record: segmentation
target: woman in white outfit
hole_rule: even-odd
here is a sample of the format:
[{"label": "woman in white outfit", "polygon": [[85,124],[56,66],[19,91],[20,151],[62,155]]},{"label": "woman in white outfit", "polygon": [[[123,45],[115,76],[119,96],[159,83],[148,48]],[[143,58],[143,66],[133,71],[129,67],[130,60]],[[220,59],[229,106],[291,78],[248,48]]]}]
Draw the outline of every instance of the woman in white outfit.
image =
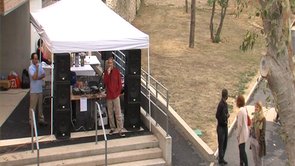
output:
[{"label": "woman in white outfit", "polygon": [[241,95],[239,96],[238,97],[236,103],[239,110],[237,117],[237,138],[239,146],[240,165],[241,166],[248,166],[247,154],[246,153],[245,149],[245,145],[249,137],[249,131],[247,123],[247,111],[245,105],[245,100],[243,96]]}]

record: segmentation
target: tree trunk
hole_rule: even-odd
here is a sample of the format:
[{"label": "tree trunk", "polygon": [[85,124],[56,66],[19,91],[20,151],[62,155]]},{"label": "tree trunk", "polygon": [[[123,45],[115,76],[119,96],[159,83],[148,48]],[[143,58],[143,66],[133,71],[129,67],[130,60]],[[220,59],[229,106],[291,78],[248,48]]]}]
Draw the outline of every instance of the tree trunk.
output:
[{"label": "tree trunk", "polygon": [[283,57],[278,60],[273,59],[273,56],[277,56],[275,54],[267,53],[266,57],[270,69],[270,73],[267,78],[269,84],[269,88],[270,88],[277,104],[280,117],[283,129],[284,137],[286,138],[285,143],[286,141],[286,148],[289,160],[294,166],[295,164],[295,136],[294,131],[295,125],[294,121],[295,117],[295,92],[293,80],[292,72],[283,65],[287,58]]},{"label": "tree trunk", "polygon": [[196,7],[195,3],[196,5],[196,0],[192,0],[191,5],[191,18],[190,33],[189,46],[190,48],[194,48],[194,44],[195,32],[195,11]]},{"label": "tree trunk", "polygon": [[212,42],[214,42],[215,41],[214,36],[214,22],[213,24],[214,20],[215,10],[216,0],[214,0],[212,5],[212,9],[210,21],[210,28],[209,26],[210,30],[210,33]]},{"label": "tree trunk", "polygon": [[186,13],[188,13],[188,0],[185,0],[185,5]]},{"label": "tree trunk", "polygon": [[224,5],[223,7],[222,5],[221,12],[220,21],[219,26],[216,33],[215,38],[217,37],[217,39],[218,37],[220,41],[220,36],[223,25],[224,20],[226,13],[228,5],[229,0],[227,0],[225,4]]},{"label": "tree trunk", "polygon": [[210,21],[210,31],[211,39],[213,43],[217,43],[221,41],[221,37],[220,37],[223,25],[223,24],[225,17],[228,5],[229,0],[227,0],[223,1],[223,4],[220,4],[221,8],[220,16],[220,20],[216,33],[214,33],[214,18],[216,6],[216,0],[213,0],[212,5],[212,9]]},{"label": "tree trunk", "polygon": [[294,65],[292,59],[292,51],[289,51],[288,48],[290,43],[289,22],[289,12],[290,6],[288,6],[288,0],[277,1],[276,2],[259,0],[260,4],[262,8],[261,12],[264,29],[266,36],[266,40],[268,45],[266,54],[264,58],[268,69],[268,73],[266,76],[268,83],[276,102],[282,125],[283,135],[285,139],[286,145],[286,149],[290,165],[293,166],[295,165],[295,133],[294,131],[295,125],[294,121],[295,117],[295,85],[293,71]]}]

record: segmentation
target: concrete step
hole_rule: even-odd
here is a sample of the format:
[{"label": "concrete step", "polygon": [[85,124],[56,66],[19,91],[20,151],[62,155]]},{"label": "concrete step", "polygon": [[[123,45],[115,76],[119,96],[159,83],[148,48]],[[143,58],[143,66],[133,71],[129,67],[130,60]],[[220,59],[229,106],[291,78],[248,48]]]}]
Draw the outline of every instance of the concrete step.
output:
[{"label": "concrete step", "polygon": [[166,166],[166,163],[164,159],[162,158],[157,158],[153,159],[143,160],[140,161],[128,162],[116,164],[112,164],[108,166]]},{"label": "concrete step", "polygon": [[[131,162],[150,159],[161,158],[162,156],[162,150],[159,148],[145,148],[147,149],[142,149],[127,151],[122,152],[110,153],[108,155],[108,165],[110,164],[114,164],[127,162]],[[40,165],[45,166],[61,166],[59,165],[68,166],[79,166],[83,165],[92,166],[96,166],[105,165],[105,155],[103,154],[99,154],[101,155],[96,155],[84,157],[80,157],[68,159],[53,161],[44,163],[40,163]],[[33,164],[31,165],[26,165],[28,166],[32,166],[37,164]]]},{"label": "concrete step", "polygon": [[[79,158],[87,156],[100,155],[104,156],[105,150],[105,141],[99,141],[97,145],[93,142],[89,143],[84,143],[72,145],[61,146],[48,148],[40,149],[40,162],[49,162],[59,160],[64,160],[74,158]],[[157,138],[153,135],[146,135],[140,136],[133,137],[108,140],[107,147],[108,145],[108,154],[122,152],[142,149],[159,147],[159,143]],[[27,165],[31,164],[36,163],[37,150],[35,150],[33,154],[30,149],[27,151],[18,152],[12,153],[8,153],[1,155],[0,161],[0,165],[3,166],[9,165],[13,166],[20,165]]]}]

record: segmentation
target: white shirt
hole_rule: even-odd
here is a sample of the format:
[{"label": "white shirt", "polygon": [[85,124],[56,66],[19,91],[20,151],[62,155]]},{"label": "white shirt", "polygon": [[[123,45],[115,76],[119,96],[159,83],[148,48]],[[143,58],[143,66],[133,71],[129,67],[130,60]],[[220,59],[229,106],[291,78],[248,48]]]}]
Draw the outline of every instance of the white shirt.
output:
[{"label": "white shirt", "polygon": [[[32,78],[34,74],[36,71],[36,66],[33,64],[31,64],[29,68],[30,85],[30,93],[42,93],[42,88],[43,80],[33,80],[33,78]],[[39,78],[42,74],[46,74],[45,73],[43,69],[41,63],[39,66],[38,72],[38,76]]]},{"label": "white shirt", "polygon": [[239,111],[237,115],[237,136],[238,142],[239,144],[247,142],[247,141],[249,137],[249,129],[247,125],[247,113],[245,105],[244,107],[239,108]]}]

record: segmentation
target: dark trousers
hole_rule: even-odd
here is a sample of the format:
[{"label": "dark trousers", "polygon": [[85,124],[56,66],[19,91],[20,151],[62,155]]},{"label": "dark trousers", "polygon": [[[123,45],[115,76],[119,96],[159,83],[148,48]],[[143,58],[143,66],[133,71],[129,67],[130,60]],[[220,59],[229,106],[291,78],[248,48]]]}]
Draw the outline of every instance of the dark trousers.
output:
[{"label": "dark trousers", "polygon": [[227,126],[217,126],[218,143],[219,155],[219,161],[223,161],[224,159],[225,152],[227,147],[228,134],[228,130]]},{"label": "dark trousers", "polygon": [[239,150],[240,162],[240,166],[248,166],[247,155],[245,149],[245,143],[241,143],[240,145],[239,143]]}]

